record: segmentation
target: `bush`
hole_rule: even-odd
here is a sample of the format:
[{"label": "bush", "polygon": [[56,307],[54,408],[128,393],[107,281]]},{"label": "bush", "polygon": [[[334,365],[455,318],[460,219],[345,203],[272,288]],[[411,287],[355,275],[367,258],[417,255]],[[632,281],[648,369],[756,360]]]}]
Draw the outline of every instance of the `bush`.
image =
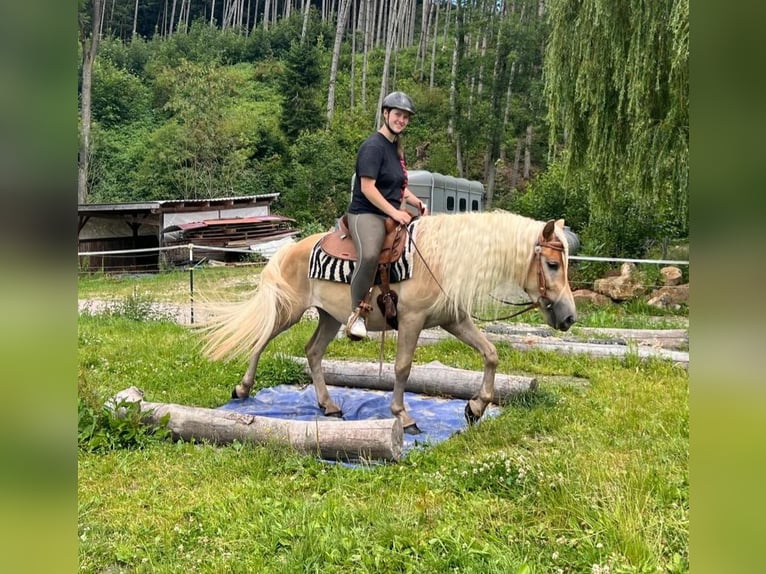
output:
[{"label": "bush", "polygon": [[100,58],[93,72],[92,104],[93,114],[93,119],[108,128],[121,124],[126,124],[151,118],[152,113],[152,91],[142,83],[141,79],[130,72],[116,66],[109,59]]},{"label": "bush", "polygon": [[140,449],[171,436],[167,426],[169,414],[162,418],[158,427],[146,426],[142,421],[142,416],[139,403],[122,402],[115,405],[107,405],[87,383],[82,374],[78,383],[78,448],[90,452],[101,452],[119,449]]},{"label": "bush", "polygon": [[511,202],[509,210],[543,221],[564,218],[568,226],[579,235],[586,229],[590,216],[587,186],[578,178],[574,178],[570,181],[566,180],[563,165],[555,162],[549,169],[536,178],[526,191]]}]

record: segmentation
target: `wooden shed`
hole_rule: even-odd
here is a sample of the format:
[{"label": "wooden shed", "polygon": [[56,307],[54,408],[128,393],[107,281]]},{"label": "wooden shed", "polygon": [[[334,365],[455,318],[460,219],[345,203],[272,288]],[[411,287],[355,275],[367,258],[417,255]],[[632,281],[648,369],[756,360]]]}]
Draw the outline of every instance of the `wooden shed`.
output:
[{"label": "wooden shed", "polygon": [[[279,197],[278,193],[260,195],[205,199],[162,200],[142,202],[99,204],[79,204],[78,209],[78,253],[130,251],[144,248],[146,252],[116,253],[80,256],[80,268],[110,272],[119,271],[139,271],[154,272],[165,266],[188,261],[188,250],[171,248],[191,243],[205,246],[250,249],[259,244],[299,234],[292,219],[271,214],[271,205]],[[195,249],[195,261],[203,257],[224,261],[242,256],[219,251]]]}]

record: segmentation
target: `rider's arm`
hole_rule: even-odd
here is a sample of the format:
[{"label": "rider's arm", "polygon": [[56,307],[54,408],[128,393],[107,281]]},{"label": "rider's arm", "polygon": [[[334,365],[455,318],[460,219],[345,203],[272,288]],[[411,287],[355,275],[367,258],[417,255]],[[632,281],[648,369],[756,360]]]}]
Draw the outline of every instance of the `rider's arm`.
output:
[{"label": "rider's arm", "polygon": [[368,200],[379,209],[398,223],[407,224],[411,219],[410,213],[402,210],[398,210],[385,199],[375,185],[375,179],[363,176],[360,179],[360,184],[361,190]]}]

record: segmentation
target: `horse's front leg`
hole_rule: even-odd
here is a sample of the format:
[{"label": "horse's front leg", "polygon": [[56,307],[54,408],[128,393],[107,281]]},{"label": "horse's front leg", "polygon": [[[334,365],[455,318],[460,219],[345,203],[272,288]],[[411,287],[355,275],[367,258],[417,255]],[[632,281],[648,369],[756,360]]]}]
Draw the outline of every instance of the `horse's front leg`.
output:
[{"label": "horse's front leg", "polygon": [[484,372],[481,386],[477,395],[466,404],[465,415],[469,424],[473,424],[478,421],[491,401],[494,393],[494,381],[498,363],[498,354],[495,346],[476,326],[470,318],[466,316],[458,321],[441,326],[447,331],[482,354],[484,361]]},{"label": "horse's front leg", "polygon": [[412,361],[420,332],[423,325],[422,321],[413,327],[411,319],[405,322],[400,320],[398,334],[397,352],[395,362],[395,381],[392,395],[391,408],[392,414],[401,421],[404,432],[414,435],[422,432],[418,427],[415,420],[407,413],[404,403],[404,390],[411,371]]},{"label": "horse's front leg", "polygon": [[319,316],[319,324],[305,347],[305,351],[317,397],[318,403],[326,416],[342,417],[341,409],[331,398],[328,391],[321,366],[321,362],[327,347],[337,333],[341,323],[322,309],[317,309]]}]

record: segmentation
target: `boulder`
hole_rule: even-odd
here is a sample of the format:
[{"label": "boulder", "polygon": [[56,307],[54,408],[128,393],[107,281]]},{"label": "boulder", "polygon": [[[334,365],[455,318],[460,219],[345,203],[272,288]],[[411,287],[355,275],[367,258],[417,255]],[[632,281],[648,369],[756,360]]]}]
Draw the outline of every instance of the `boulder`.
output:
[{"label": "boulder", "polygon": [[603,306],[612,303],[611,299],[603,295],[587,289],[580,289],[573,292],[573,297],[576,303],[589,302],[595,305]]},{"label": "boulder", "polygon": [[682,280],[682,274],[681,270],[677,267],[673,266],[669,266],[659,269],[663,279],[663,285],[668,286],[677,286],[681,284]]},{"label": "boulder", "polygon": [[635,264],[626,262],[622,264],[619,276],[602,278],[594,281],[594,291],[610,298],[615,301],[625,301],[644,294],[645,288],[641,281],[640,277]]},{"label": "boulder", "polygon": [[654,290],[650,295],[646,304],[659,308],[670,310],[680,310],[681,304],[688,303],[689,289],[689,283],[681,285],[673,286],[664,286]]}]

